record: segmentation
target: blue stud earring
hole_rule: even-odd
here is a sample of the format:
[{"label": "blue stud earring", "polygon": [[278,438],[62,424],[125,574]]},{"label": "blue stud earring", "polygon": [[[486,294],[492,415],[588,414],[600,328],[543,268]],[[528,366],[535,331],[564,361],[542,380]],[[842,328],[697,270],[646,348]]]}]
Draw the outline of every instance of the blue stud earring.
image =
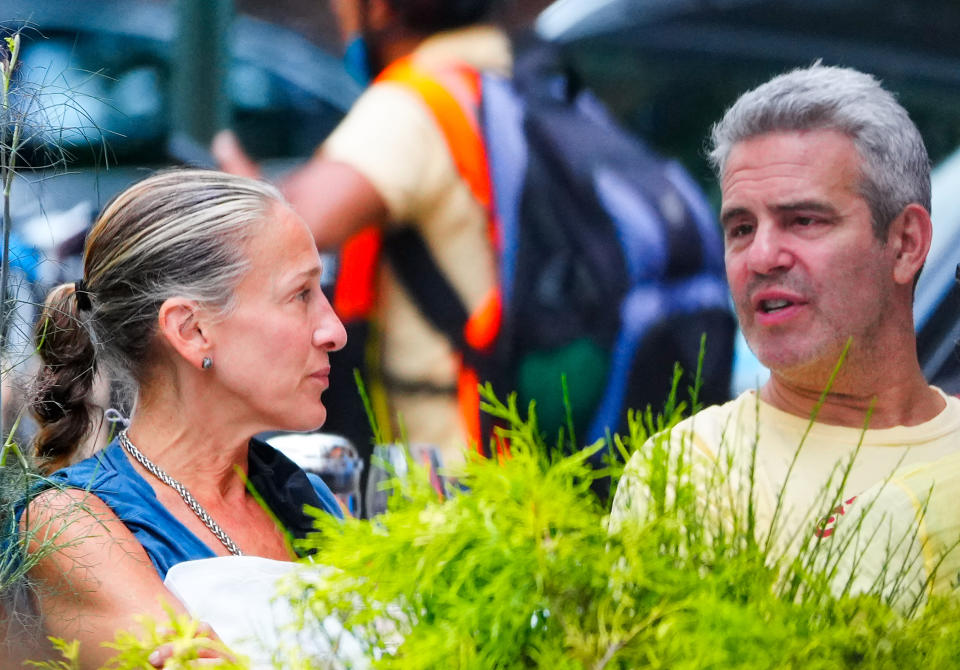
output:
[{"label": "blue stud earring", "polygon": [[202,361],[202,369],[207,370],[211,368],[213,364],[212,358],[208,357],[204,357]]}]

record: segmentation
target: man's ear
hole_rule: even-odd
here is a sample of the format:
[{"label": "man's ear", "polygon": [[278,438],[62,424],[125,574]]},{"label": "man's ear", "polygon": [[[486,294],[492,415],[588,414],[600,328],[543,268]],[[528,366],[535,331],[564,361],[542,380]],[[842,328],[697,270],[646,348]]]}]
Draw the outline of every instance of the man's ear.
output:
[{"label": "man's ear", "polygon": [[891,222],[887,241],[894,256],[894,279],[898,284],[912,285],[917,274],[923,266],[932,241],[932,222],[929,214],[924,207],[916,203],[911,203]]},{"label": "man's ear", "polygon": [[158,327],[159,333],[175,351],[191,365],[199,369],[201,368],[203,359],[210,352],[210,343],[204,333],[201,321],[201,310],[195,301],[179,297],[173,297],[164,301],[159,310],[158,319]]}]

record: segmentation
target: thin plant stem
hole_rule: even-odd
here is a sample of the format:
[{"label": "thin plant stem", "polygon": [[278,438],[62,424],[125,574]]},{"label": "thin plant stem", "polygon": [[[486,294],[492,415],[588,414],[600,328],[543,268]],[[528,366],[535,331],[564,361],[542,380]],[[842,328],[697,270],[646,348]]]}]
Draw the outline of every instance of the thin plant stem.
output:
[{"label": "thin plant stem", "polygon": [[[0,61],[0,139],[0,180],[3,186],[2,251],[0,258],[0,368],[4,365],[8,324],[11,309],[8,303],[10,234],[12,226],[12,218],[10,210],[10,197],[21,130],[21,125],[11,112],[10,101],[10,86],[19,55],[20,43],[20,36],[17,32],[13,37],[5,38],[6,48]],[[4,418],[4,396],[2,380],[0,380],[0,435],[6,435],[6,428]],[[13,120],[12,136],[8,143],[8,127]]]}]

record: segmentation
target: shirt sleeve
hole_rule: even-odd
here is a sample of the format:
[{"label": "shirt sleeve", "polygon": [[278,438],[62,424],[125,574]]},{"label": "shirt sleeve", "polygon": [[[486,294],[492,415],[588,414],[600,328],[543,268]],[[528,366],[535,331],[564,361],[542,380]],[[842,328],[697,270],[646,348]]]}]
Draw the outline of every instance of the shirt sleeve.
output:
[{"label": "shirt sleeve", "polygon": [[837,514],[833,530],[828,538],[821,538],[818,559],[823,569],[831,574],[832,591],[838,595],[845,593],[875,593],[904,614],[926,600],[928,572],[924,555],[925,534],[922,518],[923,501],[916,500],[912,493],[895,480],[878,484],[856,498],[842,515]]},{"label": "shirt sleeve", "polygon": [[368,179],[386,203],[392,222],[406,223],[418,220],[422,211],[447,193],[459,178],[444,137],[426,105],[412,92],[395,83],[380,83],[372,86],[357,101],[348,114],[321,147],[321,154],[326,159],[348,165]]}]

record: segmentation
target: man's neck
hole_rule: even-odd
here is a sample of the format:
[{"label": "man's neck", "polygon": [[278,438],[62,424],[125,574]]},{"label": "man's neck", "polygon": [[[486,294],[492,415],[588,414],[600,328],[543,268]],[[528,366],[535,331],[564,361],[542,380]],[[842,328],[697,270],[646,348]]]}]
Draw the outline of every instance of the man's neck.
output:
[{"label": "man's neck", "polygon": [[[862,428],[869,412],[869,427],[874,429],[917,425],[935,417],[946,406],[942,396],[929,386],[918,369],[901,377],[857,385],[846,378],[827,394],[817,414],[817,423]],[[809,419],[823,394],[825,383],[819,386],[794,381],[774,372],[760,391],[761,399],[780,410]]]}]

